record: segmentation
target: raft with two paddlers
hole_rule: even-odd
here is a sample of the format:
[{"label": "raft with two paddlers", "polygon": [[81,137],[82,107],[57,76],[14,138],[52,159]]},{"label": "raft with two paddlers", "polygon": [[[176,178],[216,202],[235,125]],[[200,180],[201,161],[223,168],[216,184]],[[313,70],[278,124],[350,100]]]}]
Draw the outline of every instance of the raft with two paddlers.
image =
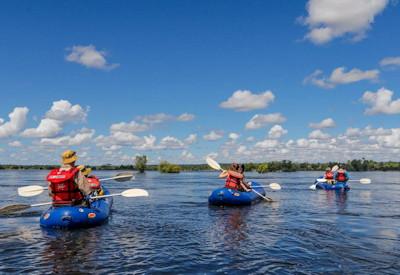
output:
[{"label": "raft with two paddlers", "polygon": [[[70,229],[75,228],[82,228],[95,226],[104,223],[108,218],[110,214],[111,209],[113,202],[113,197],[104,197],[96,200],[88,201],[86,206],[81,205],[77,206],[63,206],[51,207],[42,214],[40,220],[40,226],[47,228],[66,228]],[[110,195],[109,191],[103,187],[104,195]]]},{"label": "raft with two paddlers", "polygon": [[264,188],[260,184],[256,182],[251,182],[250,185],[254,191],[250,191],[246,192],[233,189],[230,189],[225,187],[214,190],[211,194],[208,199],[209,203],[213,205],[220,206],[224,205],[229,206],[233,206],[250,205],[259,201],[263,199],[260,195],[255,192],[257,192],[264,196],[266,195]]}]

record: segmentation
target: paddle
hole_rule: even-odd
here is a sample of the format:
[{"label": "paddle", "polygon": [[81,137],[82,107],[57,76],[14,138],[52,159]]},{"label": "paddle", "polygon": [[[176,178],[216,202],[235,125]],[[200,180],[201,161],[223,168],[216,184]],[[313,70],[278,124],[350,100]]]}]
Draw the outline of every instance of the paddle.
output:
[{"label": "paddle", "polygon": [[[357,179],[349,180],[347,181],[354,182],[358,182],[362,184],[369,184],[371,183],[371,179],[367,178],[360,178],[362,179]],[[318,182],[322,182],[323,183],[328,181],[325,179],[317,179]]]},{"label": "paddle", "polygon": [[[324,179],[317,179],[317,182],[309,186],[310,189],[312,190],[316,190],[317,183],[319,183],[320,182],[325,182],[328,180]],[[333,166],[331,170],[332,172],[336,172],[339,168],[338,165],[334,165],[336,166]],[[324,181],[319,181],[322,180]]]},{"label": "paddle", "polygon": [[[224,171],[221,167],[218,162],[209,157],[207,157],[206,160],[207,164],[212,168],[215,170]],[[270,198],[263,195],[252,188],[251,190],[255,193],[261,197],[265,200],[269,202],[273,202],[274,201]],[[276,187],[279,185],[279,184],[276,183],[271,186]],[[280,189],[275,189],[275,190],[279,190]],[[280,186],[278,187],[280,188]]]},{"label": "paddle", "polygon": [[[111,194],[98,196],[90,197],[91,200],[95,200],[103,198],[111,197],[115,196],[132,197],[146,197],[149,195],[147,191],[143,189],[129,189],[119,193]],[[47,205],[51,205],[53,203],[51,202],[47,202],[45,203],[40,203],[28,205],[29,204],[19,204],[9,205],[2,208],[0,208],[0,214],[6,214],[10,213],[24,210],[28,209],[32,207],[35,207]]]},{"label": "paddle", "polygon": [[[40,194],[45,190],[47,190],[47,187],[45,187],[37,185],[30,185],[32,186],[27,186],[21,187],[17,189],[18,193],[19,196],[28,197],[35,196]],[[108,178],[99,179],[100,183],[101,182],[112,180],[115,180],[119,182],[123,182],[128,181],[132,179],[134,179],[134,177],[133,173],[129,173],[125,172],[123,173],[118,173],[116,176]]]}]

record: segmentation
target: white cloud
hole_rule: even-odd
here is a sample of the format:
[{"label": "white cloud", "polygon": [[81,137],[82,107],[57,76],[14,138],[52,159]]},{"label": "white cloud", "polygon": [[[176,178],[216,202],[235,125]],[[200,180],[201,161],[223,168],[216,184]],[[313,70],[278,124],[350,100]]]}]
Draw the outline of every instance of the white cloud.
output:
[{"label": "white cloud", "polygon": [[78,133],[70,135],[54,138],[42,138],[39,142],[43,145],[63,146],[76,146],[90,141],[94,135],[95,131],[93,129],[89,129],[83,128]]},{"label": "white cloud", "polygon": [[346,35],[351,36],[353,41],[358,41],[363,39],[374,21],[375,16],[382,12],[389,2],[389,0],[310,0],[307,4],[306,8],[308,13],[307,17],[303,19],[303,23],[311,30],[305,37],[316,44],[324,44],[336,38]]},{"label": "white cloud", "polygon": [[119,66],[119,64],[109,64],[106,59],[106,55],[107,55],[105,51],[100,51],[96,50],[95,46],[91,45],[85,46],[80,45],[78,46],[74,46],[70,49],[67,50],[72,51],[66,56],[66,60],[70,62],[74,62],[82,65],[88,68],[92,68],[106,70],[111,70]]},{"label": "white cloud", "polygon": [[260,148],[264,149],[277,147],[279,143],[276,139],[267,139],[256,143],[255,146],[256,148]]},{"label": "white cloud", "polygon": [[195,117],[195,115],[187,113],[184,113],[180,115],[177,118],[178,121],[184,121],[184,122],[188,121],[192,121]]},{"label": "white cloud", "polygon": [[239,90],[234,92],[230,98],[220,104],[220,107],[229,109],[233,109],[236,111],[249,111],[253,110],[266,108],[275,98],[274,94],[270,91],[266,91],[260,94],[254,94],[250,91],[246,90]]},{"label": "white cloud", "polygon": [[332,128],[336,126],[336,125],[333,119],[331,118],[327,118],[317,123],[310,123],[309,126],[311,128],[317,129]]},{"label": "white cloud", "polygon": [[280,125],[275,125],[269,130],[268,135],[268,137],[271,139],[278,139],[284,135],[288,133],[289,132]]},{"label": "white cloud", "polygon": [[197,134],[191,134],[183,141],[187,144],[192,144],[196,142],[197,140]]},{"label": "white cloud", "polygon": [[156,145],[156,140],[157,140],[155,136],[151,135],[149,136],[144,136],[139,145],[134,146],[134,149],[141,150],[155,150],[160,148]]},{"label": "white cloud", "polygon": [[388,57],[384,58],[380,61],[380,65],[383,66],[400,66],[400,56],[396,56],[398,57]]},{"label": "white cloud", "polygon": [[266,115],[261,114],[257,114],[252,117],[251,120],[246,123],[245,128],[248,129],[258,129],[263,127],[267,125],[268,124],[277,124],[282,123],[286,121],[286,119],[282,114],[278,113],[274,113],[270,114],[264,114]]},{"label": "white cloud", "polygon": [[361,100],[366,104],[371,106],[365,110],[365,114],[373,115],[374,114],[396,114],[400,113],[400,98],[392,101],[393,91],[386,89],[382,87],[376,93],[368,91],[364,93]]},{"label": "white cloud", "polygon": [[393,128],[395,129],[391,129],[391,134],[387,135],[376,136],[372,138],[372,140],[376,140],[378,143],[379,144],[385,147],[393,147],[400,148],[400,128]]},{"label": "white cloud", "polygon": [[60,100],[58,101],[54,101],[50,110],[46,113],[45,117],[48,118],[61,121],[64,122],[81,122],[85,120],[87,116],[88,110],[88,109],[84,110],[79,104],[73,105],[67,100]]},{"label": "white cloud", "polygon": [[22,130],[25,125],[26,121],[27,113],[28,115],[29,109],[26,107],[15,107],[13,111],[9,114],[9,118],[10,120],[4,123],[4,119],[3,122],[0,126],[0,138],[3,138],[11,136],[16,134]]},{"label": "white cloud", "polygon": [[113,132],[133,132],[131,133],[137,132],[141,132],[149,130],[150,127],[146,124],[141,124],[134,121],[128,122],[130,123],[123,122],[112,124],[110,127],[110,131]]},{"label": "white cloud", "polygon": [[8,145],[12,147],[21,147],[22,145],[23,144],[19,141],[11,141],[13,142],[9,142]]},{"label": "white cloud", "polygon": [[169,136],[165,136],[167,137],[162,138],[160,142],[160,147],[163,149],[181,149],[185,147],[184,143],[180,140],[174,137]]},{"label": "white cloud", "polygon": [[37,128],[30,128],[25,130],[21,135],[25,137],[53,137],[60,133],[62,130],[62,124],[64,124],[60,121],[48,118],[43,118],[40,122]]},{"label": "white cloud", "polygon": [[223,136],[223,132],[219,131],[215,131],[213,130],[207,134],[203,136],[203,139],[209,141],[215,141],[221,139]]},{"label": "white cloud", "polygon": [[357,82],[364,80],[374,81],[378,80],[379,74],[379,70],[369,70],[363,71],[359,69],[355,68],[347,72],[345,67],[339,67],[334,69],[329,77],[329,78],[323,76],[323,71],[319,70],[315,71],[304,79],[303,84],[312,84],[319,87],[328,89],[329,88],[333,88],[337,85],[341,85],[346,84]]},{"label": "white cloud", "polygon": [[310,139],[326,139],[330,138],[330,135],[326,133],[325,133],[318,129],[319,130],[315,130],[310,133],[309,136]]},{"label": "white cloud", "polygon": [[229,133],[228,137],[232,140],[236,140],[241,136],[239,134],[232,132],[233,133]]},{"label": "white cloud", "polygon": [[34,137],[49,138],[54,137],[59,134],[62,130],[65,123],[70,122],[81,122],[85,121],[88,113],[88,109],[83,109],[79,104],[73,105],[67,100],[60,100],[58,101],[54,101],[50,110],[46,112],[45,118],[41,120],[37,128],[30,128],[25,130],[22,134],[22,136],[27,137]]},{"label": "white cloud", "polygon": [[186,150],[184,150],[181,154],[181,158],[184,160],[191,160],[195,159],[195,158],[192,153]]}]

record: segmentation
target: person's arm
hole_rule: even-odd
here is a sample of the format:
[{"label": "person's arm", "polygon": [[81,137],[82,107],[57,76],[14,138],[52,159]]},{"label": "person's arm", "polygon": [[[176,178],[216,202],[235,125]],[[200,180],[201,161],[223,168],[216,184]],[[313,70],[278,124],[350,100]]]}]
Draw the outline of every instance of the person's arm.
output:
[{"label": "person's arm", "polygon": [[78,171],[78,172],[76,175],[76,182],[80,190],[85,196],[90,194],[92,191],[92,190],[89,183],[86,178],[81,172],[82,171]]},{"label": "person's arm", "polygon": [[51,187],[51,183],[49,181],[48,183],[48,193],[49,197],[52,197],[53,195]]},{"label": "person's arm", "polygon": [[225,170],[221,172],[219,176],[219,178],[224,178],[228,176],[228,174],[226,170]]}]

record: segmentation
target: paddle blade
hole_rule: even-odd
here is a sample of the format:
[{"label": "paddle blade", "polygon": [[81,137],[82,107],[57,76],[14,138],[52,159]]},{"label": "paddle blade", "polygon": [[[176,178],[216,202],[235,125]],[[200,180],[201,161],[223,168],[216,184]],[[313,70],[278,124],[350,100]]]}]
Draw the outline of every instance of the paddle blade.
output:
[{"label": "paddle blade", "polygon": [[371,179],[367,178],[362,178],[361,180],[360,178],[360,183],[363,184],[370,184],[371,183]]},{"label": "paddle blade", "polygon": [[328,181],[327,180],[323,178],[318,178],[317,181],[318,182],[324,183]]},{"label": "paddle blade", "polygon": [[121,196],[126,197],[145,197],[149,196],[148,192],[146,190],[142,189],[130,189],[123,191],[121,194]]},{"label": "paddle blade", "polygon": [[13,205],[9,205],[2,208],[0,208],[0,214],[4,215],[28,209],[32,206],[24,204],[23,204],[17,204]]},{"label": "paddle blade", "polygon": [[312,184],[314,185],[311,185],[310,184],[309,189],[314,190],[316,190],[316,184]]},{"label": "paddle blade", "polygon": [[30,197],[38,195],[42,193],[45,189],[46,188],[38,185],[33,185],[29,186],[21,187],[17,189],[18,193],[19,196],[26,197]]},{"label": "paddle blade", "polygon": [[125,172],[127,173],[118,173],[114,178],[115,181],[122,182],[133,180],[135,178],[133,173],[129,172]]},{"label": "paddle blade", "polygon": [[207,157],[206,160],[207,164],[212,168],[216,170],[222,170],[222,169],[218,162],[217,162],[211,158],[209,157]]},{"label": "paddle blade", "polygon": [[337,171],[339,168],[339,167],[340,166],[336,165],[332,167],[331,170],[333,172]]},{"label": "paddle blade", "polygon": [[281,190],[281,188],[280,184],[276,183],[270,183],[269,186],[272,190]]}]

